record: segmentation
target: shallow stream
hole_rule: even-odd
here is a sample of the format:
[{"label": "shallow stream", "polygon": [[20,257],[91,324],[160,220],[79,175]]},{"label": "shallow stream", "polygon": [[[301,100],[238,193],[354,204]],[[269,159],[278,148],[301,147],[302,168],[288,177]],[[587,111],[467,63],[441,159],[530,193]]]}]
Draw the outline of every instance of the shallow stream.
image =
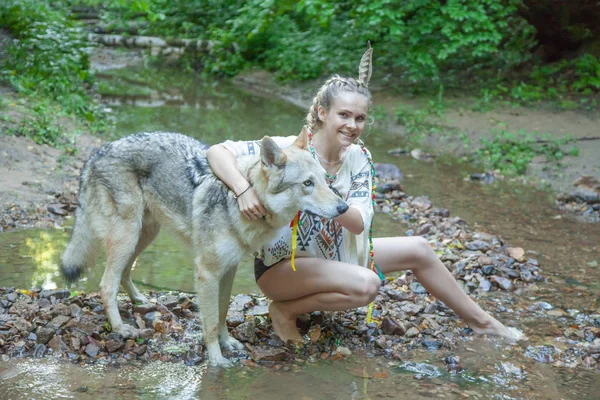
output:
[{"label": "shallow stream", "polygon": [[[240,367],[225,371],[168,363],[134,364],[118,368],[99,365],[84,366],[51,360],[15,359],[0,362],[0,397],[7,399],[36,398],[107,398],[134,399],[176,398],[229,399],[256,398],[271,399],[480,398],[593,399],[600,388],[600,369],[579,367],[569,368],[537,363],[524,355],[525,345],[512,346],[479,338],[453,349],[433,351],[415,350],[404,362],[427,363],[400,367],[398,361],[358,354],[341,361],[316,361],[281,369]],[[395,163],[405,173],[404,184],[408,195],[428,195],[435,205],[449,209],[452,215],[460,216],[475,230],[486,231],[499,236],[512,246],[521,246],[538,260],[549,281],[517,293],[490,292],[478,301],[501,320],[524,329],[534,346],[553,342],[577,311],[589,314],[600,311],[600,225],[583,223],[559,213],[553,205],[553,194],[521,185],[502,182],[486,185],[465,181],[470,168],[442,158],[428,164],[406,156],[394,157],[387,154],[388,150],[403,146],[402,140],[374,127],[366,141],[376,161]],[[106,78],[105,84],[123,89],[125,83],[135,81],[141,95],[130,97],[114,95],[105,98],[116,119],[120,136],[142,131],[164,130],[185,133],[211,145],[232,137],[241,140],[298,133],[303,121],[304,111],[285,103],[246,92],[227,83],[208,83],[166,72],[148,78],[133,71],[119,71],[120,78]],[[58,270],[58,260],[71,232],[69,225],[63,230],[27,230],[0,234],[0,285],[27,288],[38,286],[45,288],[65,287]],[[135,283],[143,290],[162,290],[193,291],[192,261],[189,252],[167,232],[162,232],[157,241],[142,254],[132,275]],[[249,257],[239,268],[234,287],[234,293],[257,292]],[[377,214],[374,231],[377,236],[403,235],[407,227],[384,214]],[[449,375],[441,360],[448,355],[459,355],[466,370],[461,374]],[[528,310],[541,300],[566,313],[562,319]],[[87,272],[87,279],[77,289],[96,291],[102,272],[101,266]]]}]

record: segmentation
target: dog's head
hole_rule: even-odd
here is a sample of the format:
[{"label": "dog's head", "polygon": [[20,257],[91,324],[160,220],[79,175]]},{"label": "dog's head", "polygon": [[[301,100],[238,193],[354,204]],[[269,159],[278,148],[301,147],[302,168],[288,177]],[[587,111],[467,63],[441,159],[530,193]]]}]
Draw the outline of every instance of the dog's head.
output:
[{"label": "dog's head", "polygon": [[326,183],[324,171],[315,159],[306,151],[307,143],[307,133],[304,128],[292,146],[283,150],[269,137],[265,136],[262,140],[261,152],[262,168],[267,180],[267,192],[263,200],[265,206],[270,210],[274,217],[291,218],[299,210],[320,216],[329,219],[336,217],[347,211],[348,206]]}]

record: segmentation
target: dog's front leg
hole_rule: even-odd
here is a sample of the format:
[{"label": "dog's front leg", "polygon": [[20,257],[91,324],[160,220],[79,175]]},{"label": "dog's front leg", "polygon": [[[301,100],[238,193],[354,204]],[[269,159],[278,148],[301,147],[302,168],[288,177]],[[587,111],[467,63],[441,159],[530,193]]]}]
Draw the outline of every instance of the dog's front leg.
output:
[{"label": "dog's front leg", "polygon": [[220,281],[219,300],[219,341],[223,349],[227,351],[240,350],[244,348],[244,345],[230,335],[227,327],[226,320],[230,299],[233,282],[237,269],[237,264],[228,270],[223,276]]},{"label": "dog's front leg", "polygon": [[214,366],[229,367],[233,364],[222,355],[219,343],[219,291],[221,275],[220,272],[220,266],[215,264],[203,264],[199,256],[197,257],[195,267],[198,298],[198,304],[202,315],[203,335],[209,358],[209,365]]}]

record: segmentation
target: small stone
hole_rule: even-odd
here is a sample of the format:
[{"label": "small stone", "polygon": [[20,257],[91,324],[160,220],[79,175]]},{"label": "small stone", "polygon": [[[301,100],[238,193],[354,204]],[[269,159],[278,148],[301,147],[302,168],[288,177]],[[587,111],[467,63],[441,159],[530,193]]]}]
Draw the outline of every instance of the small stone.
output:
[{"label": "small stone", "polygon": [[420,332],[419,331],[416,327],[411,327],[406,331],[405,336],[409,338],[413,338],[418,336]]},{"label": "small stone", "polygon": [[352,351],[348,348],[343,346],[338,346],[336,350],[337,352],[338,353],[345,357],[348,357],[352,355]]},{"label": "small stone", "polygon": [[32,355],[35,358],[41,358],[46,354],[47,348],[44,344],[37,344],[34,348]]},{"label": "small stone", "polygon": [[94,343],[90,343],[86,346],[85,351],[85,353],[92,358],[96,358],[100,350],[100,347]]},{"label": "small stone", "polygon": [[396,335],[403,336],[406,332],[406,327],[400,322],[386,316],[383,320],[381,325],[382,333],[386,335]]},{"label": "small stone", "polygon": [[498,287],[504,290],[511,290],[513,285],[510,279],[509,279],[495,275],[490,277],[491,282],[493,283]]},{"label": "small stone", "polygon": [[472,251],[485,251],[490,249],[492,246],[488,243],[484,241],[480,240],[476,240],[466,244],[467,249],[471,250]]},{"label": "small stone", "polygon": [[276,348],[260,346],[258,347],[254,347],[251,352],[251,358],[255,361],[285,361],[291,359],[291,355],[283,348]]},{"label": "small stone", "polygon": [[417,294],[426,294],[427,292],[427,291],[420,283],[416,282],[412,282],[410,285],[412,291]]},{"label": "small stone", "polygon": [[37,332],[37,343],[40,344],[46,344],[51,340],[54,335],[55,330],[47,327],[38,327]]},{"label": "small stone", "polygon": [[50,321],[47,325],[47,327],[57,330],[72,319],[68,317],[63,315],[58,315]]},{"label": "small stone", "polygon": [[60,289],[56,290],[44,290],[39,293],[39,297],[48,299],[52,297],[54,297],[57,299],[65,299],[70,297],[70,291],[66,289]]}]

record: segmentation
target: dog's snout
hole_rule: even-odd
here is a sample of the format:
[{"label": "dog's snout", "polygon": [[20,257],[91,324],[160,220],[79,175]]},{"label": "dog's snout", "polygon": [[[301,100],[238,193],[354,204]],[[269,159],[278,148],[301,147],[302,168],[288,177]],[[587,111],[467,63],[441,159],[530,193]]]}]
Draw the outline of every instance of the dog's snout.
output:
[{"label": "dog's snout", "polygon": [[337,206],[337,211],[340,215],[344,213],[348,210],[349,206],[344,202]]}]

